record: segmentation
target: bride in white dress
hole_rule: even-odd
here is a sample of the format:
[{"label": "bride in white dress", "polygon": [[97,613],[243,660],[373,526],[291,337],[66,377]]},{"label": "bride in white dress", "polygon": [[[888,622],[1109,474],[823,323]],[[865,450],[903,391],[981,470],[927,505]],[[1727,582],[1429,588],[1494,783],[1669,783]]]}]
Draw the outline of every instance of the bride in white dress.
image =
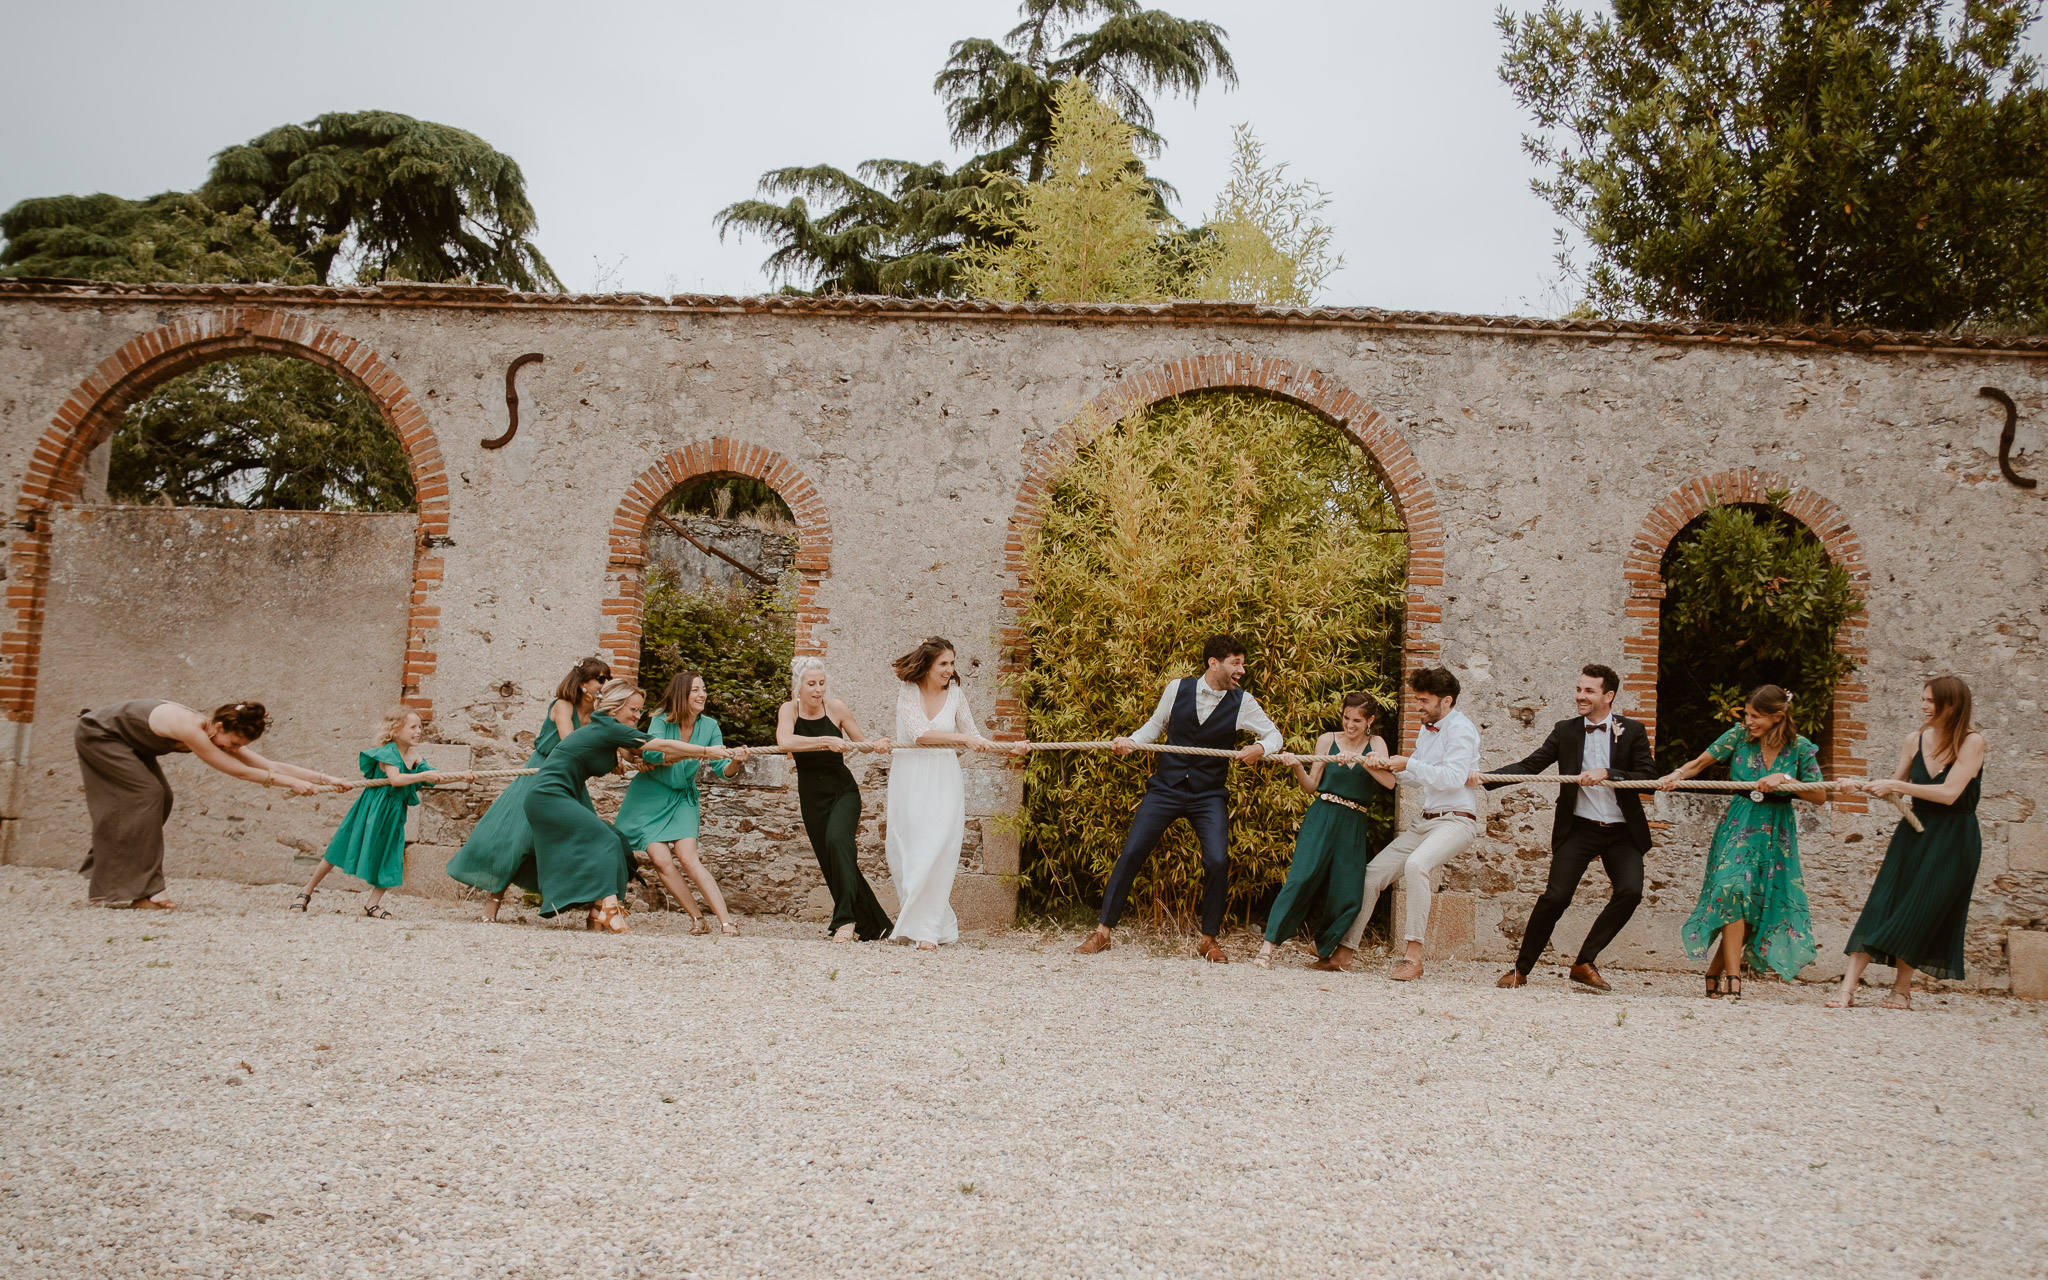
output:
[{"label": "bride in white dress", "polygon": [[921,951],[958,940],[957,920],[950,904],[950,891],[959,866],[965,820],[963,776],[955,745],[979,751],[1022,752],[1024,744],[998,745],[980,736],[957,679],[954,647],[944,638],[932,637],[893,664],[901,683],[887,792],[886,861],[900,901],[892,941],[915,942]]}]

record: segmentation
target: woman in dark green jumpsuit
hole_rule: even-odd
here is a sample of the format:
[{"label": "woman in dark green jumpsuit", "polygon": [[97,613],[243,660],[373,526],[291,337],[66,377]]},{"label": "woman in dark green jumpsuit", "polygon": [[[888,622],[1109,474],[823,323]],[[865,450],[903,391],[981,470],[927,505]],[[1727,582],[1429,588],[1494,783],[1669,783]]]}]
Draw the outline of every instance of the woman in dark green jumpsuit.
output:
[{"label": "woman in dark green jumpsuit", "polygon": [[[483,922],[495,922],[509,885],[537,890],[533,833],[525,818],[525,799],[539,779],[535,774],[515,778],[492,802],[456,855],[446,865],[446,873],[454,880],[481,890],[487,895]],[[555,692],[524,768],[540,769],[559,742],[590,721],[591,708],[602,686],[612,678],[609,666],[595,657],[579,661]]]},{"label": "woman in dark green jumpsuit", "polygon": [[682,756],[684,747],[672,739],[655,739],[635,728],[644,703],[643,694],[628,681],[613,680],[599,693],[590,722],[570,734],[551,752],[526,797],[524,811],[533,833],[541,916],[551,916],[579,907],[589,907],[589,928],[626,932],[621,898],[634,869],[632,850],[625,838],[594,811],[587,789],[589,779],[618,770],[621,748]]},{"label": "woman in dark green jumpsuit", "polygon": [[797,657],[792,664],[793,699],[779,709],[777,741],[781,747],[802,746],[821,737],[835,744],[832,750],[803,750],[794,754],[801,813],[807,834],[833,900],[830,935],[836,942],[869,941],[886,937],[894,925],[857,866],[857,843],[861,798],[856,781],[841,757],[845,751],[867,749],[865,736],[843,701],[825,696],[826,675],[823,663],[815,657]]}]

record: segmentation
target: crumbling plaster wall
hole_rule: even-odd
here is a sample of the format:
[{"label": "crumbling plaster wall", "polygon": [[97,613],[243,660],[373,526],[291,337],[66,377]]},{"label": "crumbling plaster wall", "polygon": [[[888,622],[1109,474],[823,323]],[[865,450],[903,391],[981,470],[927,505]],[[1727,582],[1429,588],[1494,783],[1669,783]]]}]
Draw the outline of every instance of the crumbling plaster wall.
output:
[{"label": "crumbling plaster wall", "polygon": [[[2022,466],[2040,458],[2048,365],[2037,358],[1483,331],[1455,324],[1390,327],[1333,320],[1285,324],[1072,315],[1051,319],[922,314],[876,317],[614,302],[540,306],[326,300],[283,293],[242,302],[309,318],[374,348],[426,409],[452,488],[435,666],[421,691],[434,702],[436,737],[473,748],[480,763],[516,755],[560,672],[604,630],[612,515],[635,478],[676,449],[719,436],[779,452],[815,486],[830,522],[831,549],[816,628],[836,685],[871,731],[888,731],[894,699],[887,660],[932,631],[958,641],[971,703],[991,719],[1005,607],[1004,535],[1032,454],[1091,401],[1164,364],[1193,355],[1281,361],[1334,378],[1390,420],[1415,453],[1445,525],[1444,586],[1423,593],[1443,614],[1417,637],[1461,673],[1491,761],[1525,753],[1568,708],[1573,673],[1588,659],[1623,665],[1626,554],[1650,511],[1687,481],[1744,466],[1778,474],[1838,506],[1860,541],[1870,577],[1865,759],[1882,772],[1913,723],[1922,678],[1948,668],[1972,680],[1992,749],[1987,771],[1986,854],[1971,938],[1972,965],[2000,982],[2004,930],[2048,925],[2048,858],[2033,804],[2048,777],[2039,632],[2048,586],[2048,497],[2004,484],[1994,461],[2002,415],[1976,390],[1999,385],[2020,402]],[[82,376],[117,347],[181,316],[230,306],[196,292],[188,299],[0,299],[0,468],[18,484],[37,442]],[[1443,951],[1505,958],[1542,876],[1549,790],[1494,794],[1489,841],[1446,876]],[[1804,853],[1825,966],[1833,959],[1893,823],[1888,810],[1808,817]],[[1664,799],[1649,898],[1623,943],[1635,958],[1676,963],[1677,930],[1698,883],[1714,802]],[[504,430],[503,369],[525,350],[547,355],[520,374],[521,430],[502,451],[478,446]],[[971,815],[985,817],[1016,802],[1014,778],[976,763]],[[1014,867],[1014,845],[991,831],[986,870],[995,879]],[[1559,936],[1566,946],[1591,912],[1580,906]],[[293,641],[329,661],[312,635]]]}]

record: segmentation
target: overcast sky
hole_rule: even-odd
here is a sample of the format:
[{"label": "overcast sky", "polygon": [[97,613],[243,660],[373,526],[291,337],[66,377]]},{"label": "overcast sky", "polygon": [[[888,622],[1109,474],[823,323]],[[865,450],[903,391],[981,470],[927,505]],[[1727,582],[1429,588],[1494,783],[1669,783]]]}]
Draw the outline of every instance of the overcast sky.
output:
[{"label": "overcast sky", "polygon": [[[9,69],[0,82],[0,208],[27,196],[104,191],[135,197],[198,185],[214,152],[277,125],[337,110],[388,109],[472,130],[521,163],[540,222],[538,243],[569,286],[738,294],[766,290],[760,242],[718,238],[712,218],[773,166],[892,158],[957,160],[931,80],[956,38],[1000,35],[1018,20],[1014,0],[765,0],[755,3],[450,3],[359,0],[349,5],[65,2],[8,5]],[[1495,74],[1500,45],[1488,0],[1163,0],[1170,13],[1221,23],[1240,73],[1240,88],[1159,102],[1158,128],[1170,145],[1152,169],[1180,188],[1183,218],[1200,222],[1227,173],[1231,125],[1250,121],[1273,157],[1326,188],[1344,269],[1325,284],[1326,303],[1493,313],[1554,311],[1551,213],[1527,188],[1532,172],[1517,143],[1526,123]]]}]

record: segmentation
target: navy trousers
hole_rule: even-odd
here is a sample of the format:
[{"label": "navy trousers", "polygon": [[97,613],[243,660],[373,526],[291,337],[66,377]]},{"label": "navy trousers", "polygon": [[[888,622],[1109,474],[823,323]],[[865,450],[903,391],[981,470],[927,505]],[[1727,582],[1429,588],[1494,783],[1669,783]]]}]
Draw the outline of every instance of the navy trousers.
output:
[{"label": "navy trousers", "polygon": [[1227,793],[1222,789],[1191,792],[1149,785],[1135,814],[1124,845],[1110,875],[1099,920],[1106,927],[1115,927],[1132,887],[1166,830],[1178,819],[1187,819],[1200,845],[1204,879],[1201,904],[1202,934],[1215,937],[1221,929],[1227,894]]}]

